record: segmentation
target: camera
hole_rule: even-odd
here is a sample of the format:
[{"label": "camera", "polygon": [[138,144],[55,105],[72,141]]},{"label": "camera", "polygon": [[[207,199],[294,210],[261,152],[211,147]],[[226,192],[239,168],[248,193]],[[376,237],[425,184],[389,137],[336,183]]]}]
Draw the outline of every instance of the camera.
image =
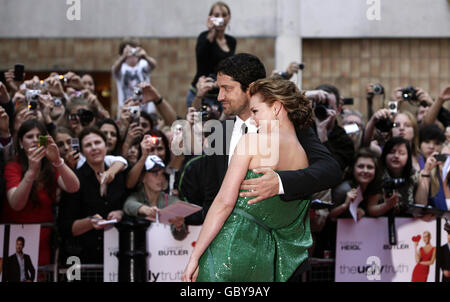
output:
[{"label": "camera", "polygon": [[395,190],[401,187],[406,183],[406,179],[402,178],[385,178],[383,181],[383,189],[387,197],[391,197],[393,194],[394,190]]},{"label": "camera", "polygon": [[138,127],[140,123],[140,107],[138,106],[131,106],[130,109],[129,108],[131,114],[132,120],[131,122],[137,123]]},{"label": "camera", "polygon": [[354,105],[354,99],[352,98],[343,98],[343,105]]},{"label": "camera", "polygon": [[416,89],[412,86],[408,86],[408,87],[401,89],[401,93],[403,98],[404,99],[408,101],[416,101],[417,99],[417,89]]},{"label": "camera", "polygon": [[321,121],[325,120],[328,116],[328,111],[326,110],[330,108],[329,107],[328,101],[324,104],[316,104],[314,108],[314,113],[318,120],[319,119]]},{"label": "camera", "polygon": [[445,162],[447,160],[448,154],[438,154],[434,155],[434,156],[436,160],[436,161]]},{"label": "camera", "polygon": [[208,120],[214,119],[214,116],[211,110],[211,107],[205,104],[203,104],[201,110],[197,111],[201,113],[201,116],[202,122],[210,121]]},{"label": "camera", "polygon": [[388,109],[391,115],[393,115],[397,114],[398,110],[398,103],[395,101],[389,101],[388,104]]},{"label": "camera", "polygon": [[68,81],[69,80],[62,75],[59,75],[58,78],[61,82],[62,84],[66,85]]},{"label": "camera", "polygon": [[224,25],[224,18],[220,17],[211,17],[211,19],[212,23],[216,26],[220,26]]},{"label": "camera", "polygon": [[376,129],[380,130],[382,132],[388,132],[393,128],[395,124],[388,118],[384,118],[377,121],[375,125]]},{"label": "camera", "polygon": [[79,109],[77,112],[78,117],[79,116],[81,124],[84,126],[86,126],[94,120],[94,115],[92,111],[83,109]]},{"label": "camera", "polygon": [[26,93],[26,98],[28,105],[29,110],[36,110],[38,105],[39,96],[40,92],[39,90],[27,90]]},{"label": "camera", "polygon": [[384,94],[384,87],[380,84],[379,83],[374,85],[373,86],[373,91],[375,95],[379,95]]},{"label": "camera", "polygon": [[134,89],[133,100],[137,101],[141,101],[142,99],[142,88],[137,87],[135,88]]},{"label": "camera", "polygon": [[63,104],[62,99],[58,97],[59,98],[54,98],[53,100],[55,108],[56,107],[61,107]]},{"label": "camera", "polygon": [[139,51],[138,50],[137,48],[132,48],[131,51],[131,56],[137,56]]},{"label": "camera", "polygon": [[305,67],[304,63],[298,63],[299,70],[303,70]]}]

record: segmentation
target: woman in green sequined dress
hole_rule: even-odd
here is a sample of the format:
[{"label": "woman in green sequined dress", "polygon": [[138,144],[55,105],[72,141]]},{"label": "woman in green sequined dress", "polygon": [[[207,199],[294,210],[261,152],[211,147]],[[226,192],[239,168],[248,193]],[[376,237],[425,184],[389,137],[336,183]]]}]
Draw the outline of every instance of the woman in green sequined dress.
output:
[{"label": "woman in green sequined dress", "polygon": [[310,103],[292,82],[281,79],[264,79],[254,82],[249,89],[252,117],[259,128],[258,133],[244,135],[240,140],[233,155],[222,185],[207,214],[200,234],[188,264],[182,276],[182,281],[259,281],[263,282],[274,281],[287,281],[297,268],[308,256],[308,249],[312,243],[309,221],[309,200],[301,200],[289,202],[282,202],[278,195],[251,205],[247,204],[250,198],[239,197],[239,188],[244,179],[260,177],[251,170],[263,166],[270,167],[276,170],[297,170],[306,168],[308,164],[307,157],[297,138],[294,125],[302,125],[307,128],[312,121],[312,111]]}]

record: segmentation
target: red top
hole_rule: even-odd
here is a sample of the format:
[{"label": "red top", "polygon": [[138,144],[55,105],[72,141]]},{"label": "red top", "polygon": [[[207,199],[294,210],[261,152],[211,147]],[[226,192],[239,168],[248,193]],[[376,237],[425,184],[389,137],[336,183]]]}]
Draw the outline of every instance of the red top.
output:
[{"label": "red top", "polygon": [[[24,209],[20,211],[16,211],[11,208],[7,199],[3,203],[1,221],[7,223],[31,223],[54,222],[52,206],[56,199],[56,181],[60,174],[55,170],[55,189],[50,196],[44,188],[37,191],[37,195],[39,203],[35,206],[31,200],[28,201]],[[19,186],[20,182],[22,179],[22,167],[18,161],[11,161],[6,164],[4,172],[4,176],[6,181],[6,192],[15,187]],[[51,228],[46,228],[41,230],[40,243],[39,265],[43,265],[50,264],[50,238]]]}]

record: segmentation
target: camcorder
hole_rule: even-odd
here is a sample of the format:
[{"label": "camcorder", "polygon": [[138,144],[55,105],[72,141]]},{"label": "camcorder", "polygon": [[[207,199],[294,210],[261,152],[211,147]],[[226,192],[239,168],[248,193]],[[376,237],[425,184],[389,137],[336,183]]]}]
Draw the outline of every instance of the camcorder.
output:
[{"label": "camcorder", "polygon": [[404,100],[411,101],[417,101],[417,89],[416,89],[412,86],[408,86],[405,88],[401,89],[401,93]]},{"label": "camcorder", "polygon": [[385,194],[388,198],[392,196],[394,191],[401,187],[406,183],[406,179],[404,178],[385,178],[384,180],[383,178],[383,183],[382,187]]},{"label": "camcorder", "polygon": [[36,110],[38,106],[38,102],[40,93],[40,90],[27,90],[26,93],[26,100],[28,104],[28,109],[31,110]]}]

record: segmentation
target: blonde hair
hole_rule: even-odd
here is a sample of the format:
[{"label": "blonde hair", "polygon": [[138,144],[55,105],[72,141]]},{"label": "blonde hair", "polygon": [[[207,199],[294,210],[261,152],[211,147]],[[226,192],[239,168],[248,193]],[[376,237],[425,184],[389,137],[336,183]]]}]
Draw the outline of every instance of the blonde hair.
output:
[{"label": "blonde hair", "polygon": [[407,111],[402,111],[400,112],[399,112],[395,115],[394,120],[400,114],[402,114],[406,116],[409,120],[412,125],[413,129],[413,132],[414,136],[410,144],[412,153],[413,156],[417,156],[420,152],[419,147],[419,128],[418,123],[416,118],[411,112]]},{"label": "blonde hair", "polygon": [[228,5],[225,3],[221,1],[217,1],[219,2],[216,2],[212,5],[210,10],[209,15],[210,17],[213,13],[213,11],[215,7],[225,8],[228,12],[228,13],[231,17],[231,11]]}]

